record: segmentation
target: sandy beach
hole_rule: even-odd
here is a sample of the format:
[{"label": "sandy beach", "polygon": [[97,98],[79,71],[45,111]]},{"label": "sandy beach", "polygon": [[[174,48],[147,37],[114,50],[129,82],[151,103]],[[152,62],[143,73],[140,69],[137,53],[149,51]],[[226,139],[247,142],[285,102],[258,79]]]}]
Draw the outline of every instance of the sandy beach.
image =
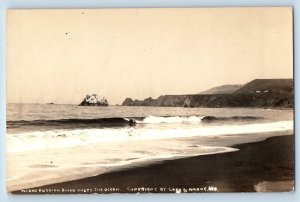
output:
[{"label": "sandy beach", "polygon": [[234,146],[240,151],[227,153],[200,156],[174,160],[166,160],[153,165],[138,167],[133,167],[129,169],[108,173],[82,179],[60,183],[29,189],[11,192],[14,194],[73,194],[104,193],[147,193],[202,192],[231,192],[280,191],[294,191],[294,135],[286,136],[272,137],[260,142],[250,143]]}]

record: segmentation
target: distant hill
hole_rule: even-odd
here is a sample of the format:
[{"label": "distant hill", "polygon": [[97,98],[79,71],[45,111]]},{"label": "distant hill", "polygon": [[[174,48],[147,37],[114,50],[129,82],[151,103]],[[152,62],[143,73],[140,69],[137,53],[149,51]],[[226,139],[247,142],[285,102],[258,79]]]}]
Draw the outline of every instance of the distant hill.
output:
[{"label": "distant hill", "polygon": [[[159,106],[182,107],[256,107],[279,108],[292,108],[294,105],[293,79],[257,79],[250,82],[238,89],[232,93],[217,93],[209,94],[210,92],[203,94],[181,95],[163,95],[155,99],[150,97],[146,99],[142,100],[134,100],[130,98],[126,98],[122,104],[124,106]],[[214,92],[220,92],[219,90]]]},{"label": "distant hill", "polygon": [[293,79],[256,79],[246,84],[242,87],[233,93],[238,94],[261,93],[266,92],[279,93],[283,93],[292,92],[293,90]]},{"label": "distant hill", "polygon": [[214,87],[210,89],[199,93],[200,94],[230,94],[236,91],[242,87],[244,85],[224,85],[220,86]]}]

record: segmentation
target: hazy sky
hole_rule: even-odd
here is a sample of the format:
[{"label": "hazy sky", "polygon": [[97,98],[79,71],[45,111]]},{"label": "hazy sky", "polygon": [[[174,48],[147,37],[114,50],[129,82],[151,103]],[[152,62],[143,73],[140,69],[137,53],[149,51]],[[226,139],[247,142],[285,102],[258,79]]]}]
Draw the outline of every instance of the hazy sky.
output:
[{"label": "hazy sky", "polygon": [[126,97],[142,99],[152,96],[153,98],[167,94],[190,94],[197,93],[212,87],[225,84],[243,84],[257,78],[292,78],[293,59],[292,38],[292,8],[221,8],[193,9],[138,9],[48,10],[8,10],[7,15],[7,102],[42,103],[50,102],[61,103],[80,103],[87,93],[96,93],[107,98],[110,104],[121,104]]}]

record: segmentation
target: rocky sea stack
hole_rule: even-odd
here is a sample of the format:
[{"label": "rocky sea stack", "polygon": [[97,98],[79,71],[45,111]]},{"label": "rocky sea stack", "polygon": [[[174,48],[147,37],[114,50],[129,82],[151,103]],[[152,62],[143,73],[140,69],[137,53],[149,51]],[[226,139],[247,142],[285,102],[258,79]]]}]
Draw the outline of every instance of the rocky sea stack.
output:
[{"label": "rocky sea stack", "polygon": [[79,105],[80,106],[108,106],[108,102],[106,98],[102,97],[101,99],[97,94],[87,94],[85,98],[83,100]]}]

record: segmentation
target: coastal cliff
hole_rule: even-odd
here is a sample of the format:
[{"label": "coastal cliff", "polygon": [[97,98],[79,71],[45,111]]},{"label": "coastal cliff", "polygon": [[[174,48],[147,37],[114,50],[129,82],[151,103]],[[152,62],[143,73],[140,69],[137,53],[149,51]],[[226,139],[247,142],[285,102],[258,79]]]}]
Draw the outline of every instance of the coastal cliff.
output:
[{"label": "coastal cliff", "polygon": [[292,108],[294,104],[293,95],[293,79],[257,79],[250,82],[243,86],[239,89],[232,93],[228,94],[202,94],[180,95],[163,95],[155,99],[150,97],[144,100],[134,100],[130,98],[126,98],[122,104],[124,106],[157,106],[180,107],[253,107],[288,108]]}]

